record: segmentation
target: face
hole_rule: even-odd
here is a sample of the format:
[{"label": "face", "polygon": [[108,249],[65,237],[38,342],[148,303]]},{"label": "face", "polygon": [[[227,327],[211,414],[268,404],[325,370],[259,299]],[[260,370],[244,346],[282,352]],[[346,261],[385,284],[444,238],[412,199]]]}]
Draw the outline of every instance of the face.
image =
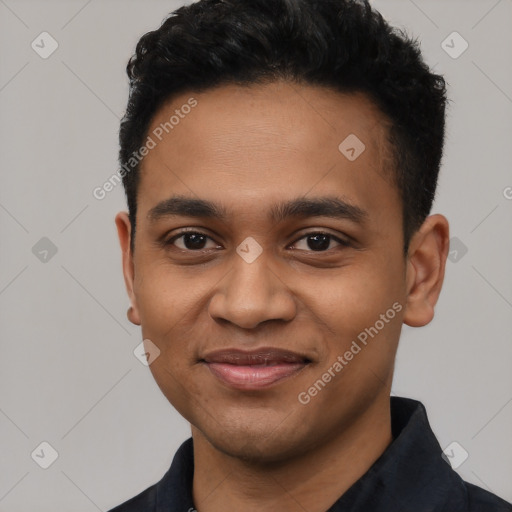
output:
[{"label": "face", "polygon": [[[159,354],[150,366],[153,376],[170,403],[217,449],[234,456],[264,460],[280,460],[332,437],[361,418],[374,404],[388,402],[393,365],[410,286],[403,249],[401,200],[389,177],[385,120],[364,95],[345,95],[321,88],[279,82],[248,87],[224,86],[199,94],[183,94],[164,105],[156,115],[148,132],[156,142],[142,163],[133,254],[126,250],[131,230],[125,213],[116,219],[125,253],[125,276],[133,307],[132,320],[141,324],[149,353],[158,346]],[[179,110],[179,121],[159,139],[153,135]],[[181,108],[193,97],[197,104],[191,108]]]}]

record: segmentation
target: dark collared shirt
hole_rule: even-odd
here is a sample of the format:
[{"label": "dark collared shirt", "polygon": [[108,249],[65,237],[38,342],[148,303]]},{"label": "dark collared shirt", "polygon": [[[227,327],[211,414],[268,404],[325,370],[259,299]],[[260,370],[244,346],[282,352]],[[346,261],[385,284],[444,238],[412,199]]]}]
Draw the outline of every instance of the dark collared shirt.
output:
[{"label": "dark collared shirt", "polygon": [[[430,427],[424,406],[419,401],[391,396],[391,412],[393,441],[379,458],[360,479],[353,484],[326,512],[512,512],[512,505],[485,490],[463,481],[442,456],[442,450]],[[174,458],[170,468],[160,481],[110,512],[191,512],[195,509],[192,497],[192,487],[194,466],[192,437],[181,445]]]}]

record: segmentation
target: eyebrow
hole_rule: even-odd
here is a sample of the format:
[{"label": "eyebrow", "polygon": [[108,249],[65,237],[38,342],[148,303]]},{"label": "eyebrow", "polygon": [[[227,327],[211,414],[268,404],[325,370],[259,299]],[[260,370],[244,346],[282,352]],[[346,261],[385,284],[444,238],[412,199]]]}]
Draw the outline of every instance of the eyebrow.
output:
[{"label": "eyebrow", "polygon": [[[270,209],[268,217],[271,222],[278,223],[290,218],[327,217],[338,219],[346,219],[361,224],[368,217],[368,213],[360,207],[334,196],[307,198],[301,197],[273,205]],[[163,218],[177,216],[216,219],[225,222],[228,217],[228,213],[224,207],[208,200],[192,198],[181,196],[173,196],[160,202],[148,212],[147,218],[153,223]]]}]

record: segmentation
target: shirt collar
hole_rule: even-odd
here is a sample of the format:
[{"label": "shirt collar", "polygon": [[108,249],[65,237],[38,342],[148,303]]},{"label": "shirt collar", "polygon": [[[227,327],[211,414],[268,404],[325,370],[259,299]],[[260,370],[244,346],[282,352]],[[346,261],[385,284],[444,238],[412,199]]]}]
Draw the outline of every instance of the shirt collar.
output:
[{"label": "shirt collar", "polygon": [[351,510],[371,510],[375,512],[422,510],[433,512],[460,510],[467,510],[467,493],[464,483],[460,477],[442,457],[442,450],[429,424],[425,408],[419,401],[398,397],[391,397],[391,410],[393,441],[363,476],[350,487],[328,512],[339,512]]},{"label": "shirt collar", "polygon": [[[332,505],[328,512],[364,511],[380,512],[418,510],[418,504],[425,505],[422,509],[431,512],[448,512],[467,503],[466,489],[462,480],[442,457],[442,450],[430,427],[424,406],[420,402],[410,399],[398,397],[390,397],[393,441],[364,475],[349,488],[337,502]],[[193,448],[193,441],[190,437],[179,448],[168,471],[157,485],[156,492],[157,512],[168,512],[172,510],[186,512],[193,510],[192,487],[194,469]]]}]

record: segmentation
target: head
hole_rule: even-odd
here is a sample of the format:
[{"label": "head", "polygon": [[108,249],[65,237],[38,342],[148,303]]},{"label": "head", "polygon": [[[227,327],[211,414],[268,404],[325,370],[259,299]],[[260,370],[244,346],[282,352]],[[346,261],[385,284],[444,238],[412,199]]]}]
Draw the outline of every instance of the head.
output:
[{"label": "head", "polygon": [[[218,449],[247,458],[277,459],[310,447],[364,417],[374,407],[387,407],[395,354],[403,322],[416,327],[429,323],[443,282],[449,228],[443,216],[429,216],[434,197],[444,138],[445,88],[443,78],[430,72],[421,57],[418,44],[389,26],[367,3],[335,0],[204,0],[177,10],[156,30],[142,37],[128,65],[130,97],[120,131],[120,159],[129,212],[118,214],[116,220],[123,253],[123,270],[132,305],[130,318],[160,352],[150,368],[165,396]],[[304,363],[298,372],[262,389],[235,389],[219,380],[205,361],[213,351],[230,348],[250,350],[264,347],[288,350],[300,355]]]}]

